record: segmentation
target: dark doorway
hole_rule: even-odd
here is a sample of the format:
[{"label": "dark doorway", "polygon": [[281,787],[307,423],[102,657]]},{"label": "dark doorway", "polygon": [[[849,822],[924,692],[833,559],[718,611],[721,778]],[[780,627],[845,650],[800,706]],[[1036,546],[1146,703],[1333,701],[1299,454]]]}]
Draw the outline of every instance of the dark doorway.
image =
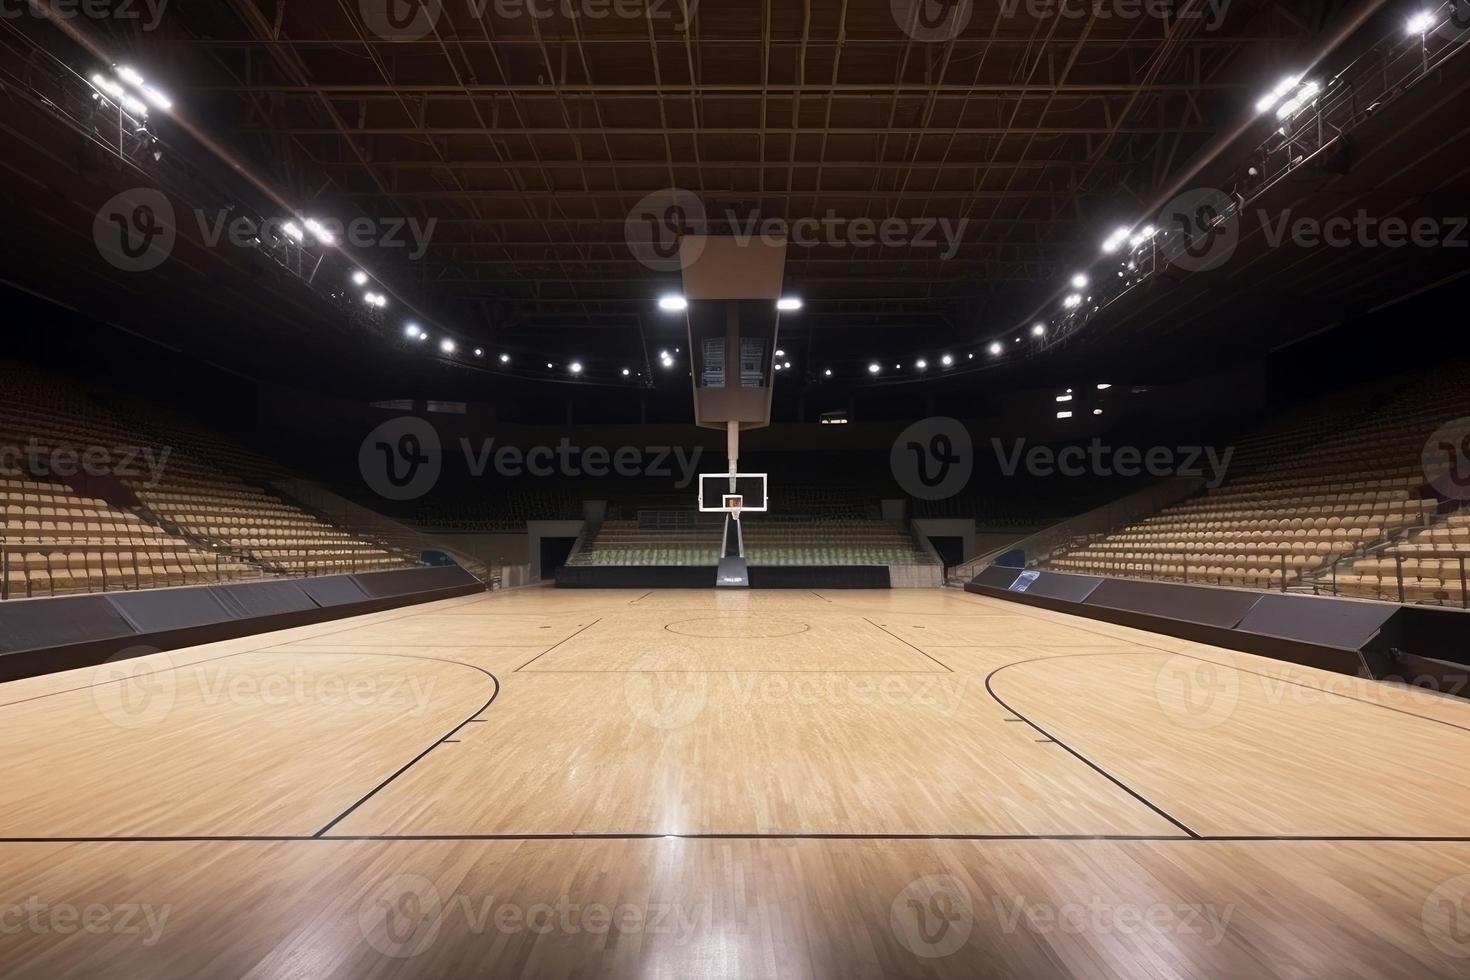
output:
[{"label": "dark doorway", "polygon": [[564,566],[577,540],[575,537],[541,537],[540,542],[540,560],[541,578],[545,580],[553,578],[557,569]]},{"label": "dark doorway", "polygon": [[929,540],[940,556],[946,568],[961,565],[964,561],[964,538],[957,536],[930,536]]}]

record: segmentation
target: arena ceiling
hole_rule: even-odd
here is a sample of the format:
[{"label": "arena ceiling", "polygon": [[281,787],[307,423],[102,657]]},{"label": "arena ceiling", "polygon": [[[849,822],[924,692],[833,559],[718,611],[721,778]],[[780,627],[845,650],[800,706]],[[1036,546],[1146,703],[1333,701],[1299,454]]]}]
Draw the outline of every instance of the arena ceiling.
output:
[{"label": "arena ceiling", "polygon": [[[653,303],[679,276],[629,247],[629,231],[678,188],[702,227],[716,234],[772,229],[793,239],[786,277],[807,308],[782,326],[821,364],[843,357],[896,356],[930,345],[979,344],[1035,316],[1117,221],[1144,212],[1237,130],[1266,81],[1339,41],[1343,26],[1386,4],[1283,0],[962,0],[947,7],[896,0],[313,0],[222,0],[185,6],[133,1],[142,19],[9,18],[6,41],[28,64],[9,83],[46,69],[42,49],[81,73],[102,55],[144,65],[175,100],[178,130],[166,136],[193,168],[234,171],[296,213],[373,222],[378,243],[341,248],[410,314],[473,344],[537,356],[558,352],[646,367],[678,331]],[[280,297],[245,288],[231,308],[254,322],[281,318]],[[299,326],[311,318],[305,298],[289,318]],[[228,356],[224,314],[214,356]],[[43,279],[50,263],[32,254],[32,274]],[[218,290],[219,270],[204,275],[204,291]]]}]

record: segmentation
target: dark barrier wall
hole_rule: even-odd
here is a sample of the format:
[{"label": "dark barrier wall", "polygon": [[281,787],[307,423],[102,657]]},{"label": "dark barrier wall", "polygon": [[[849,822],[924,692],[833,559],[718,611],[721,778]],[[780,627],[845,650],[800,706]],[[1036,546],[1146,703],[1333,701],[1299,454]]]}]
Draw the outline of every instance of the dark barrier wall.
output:
[{"label": "dark barrier wall", "polygon": [[0,653],[5,653],[98,640],[134,637],[136,632],[104,595],[87,595],[52,599],[0,602]]},{"label": "dark barrier wall", "polygon": [[1403,608],[1393,604],[1303,595],[1273,593],[1263,595],[1238,625],[1242,631],[1353,650],[1366,648],[1384,625]]},{"label": "dark barrier wall", "polygon": [[13,601],[0,602],[0,681],[93,665],[121,656],[134,656],[298,626],[483,591],[483,585],[458,567],[413,569],[360,575]]},{"label": "dark barrier wall", "polygon": [[[564,566],[555,572],[556,586],[571,588],[715,588],[717,568],[698,566]],[[852,588],[863,589],[887,589],[891,585],[887,566],[765,566],[749,568],[750,587],[776,589]]]},{"label": "dark barrier wall", "polygon": [[1104,580],[1096,576],[1079,575],[1060,573],[1045,573],[1038,575],[1036,579],[1028,582],[1029,575],[1023,572],[1010,587],[1009,591],[1027,594],[1045,598],[1076,602],[1087,601]]},{"label": "dark barrier wall", "polygon": [[[1171,584],[1129,579],[1104,579],[1085,600],[1087,605],[1136,612],[1159,617],[1226,628],[1235,628],[1262,598],[1261,593]],[[1277,595],[1271,598],[1292,598]]]},{"label": "dark barrier wall", "polygon": [[992,588],[1009,589],[1021,570],[1014,567],[1003,567],[999,565],[992,565],[985,568],[973,579],[974,583]]},{"label": "dark barrier wall", "polygon": [[767,566],[749,568],[749,579],[751,588],[799,589],[889,589],[891,585],[888,566]]}]

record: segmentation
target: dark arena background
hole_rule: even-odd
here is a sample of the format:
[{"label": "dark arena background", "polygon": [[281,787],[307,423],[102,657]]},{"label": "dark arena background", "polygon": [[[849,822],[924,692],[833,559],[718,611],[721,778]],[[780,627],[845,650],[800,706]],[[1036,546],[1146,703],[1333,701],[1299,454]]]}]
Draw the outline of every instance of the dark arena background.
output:
[{"label": "dark arena background", "polygon": [[1470,1],[1354,0],[0,0],[0,385],[0,974],[7,978],[1330,978],[1470,978],[1470,126]]}]

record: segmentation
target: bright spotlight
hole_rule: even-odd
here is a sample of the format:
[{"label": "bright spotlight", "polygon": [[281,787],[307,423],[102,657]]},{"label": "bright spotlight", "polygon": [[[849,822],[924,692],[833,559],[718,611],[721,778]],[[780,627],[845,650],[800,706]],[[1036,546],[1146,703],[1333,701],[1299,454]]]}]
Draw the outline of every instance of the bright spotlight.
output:
[{"label": "bright spotlight", "polygon": [[507,353],[502,353],[499,357],[500,362],[503,364],[508,364],[511,360],[511,356]]},{"label": "bright spotlight", "polygon": [[1065,394],[1063,395],[1058,395],[1055,400],[1060,403],[1071,402],[1074,396],[1070,394]]},{"label": "bright spotlight", "polygon": [[823,373],[825,377],[831,377],[833,373],[830,367],[829,369],[825,369]]},{"label": "bright spotlight", "polygon": [[1105,253],[1112,253],[1116,251],[1128,237],[1130,233],[1130,229],[1125,226],[1119,226],[1104,242],[1102,248]]},{"label": "bright spotlight", "polygon": [[418,336],[420,328],[417,324],[411,323],[404,328],[405,335],[410,338],[415,338]]},{"label": "bright spotlight", "polygon": [[286,222],[282,227],[283,231],[294,240],[300,243],[304,238],[304,233],[300,227],[295,222]]},{"label": "bright spotlight", "polygon": [[578,375],[582,373],[583,369],[583,365],[579,362],[574,361],[569,366],[569,371],[574,375]]},{"label": "bright spotlight", "polygon": [[356,286],[365,286],[369,280],[369,278],[365,272],[361,270],[357,270],[352,275],[352,281]]},{"label": "bright spotlight", "polygon": [[1436,26],[1436,18],[1434,13],[1426,11],[1417,14],[1410,18],[1406,25],[1407,34],[1425,34]]},{"label": "bright spotlight", "polygon": [[663,367],[667,369],[675,367],[675,361],[670,357],[665,356],[661,362]]},{"label": "bright spotlight", "polygon": [[941,363],[945,366],[949,366],[953,364],[953,359],[952,355],[946,354],[941,357]]},{"label": "bright spotlight", "polygon": [[1109,383],[1100,383],[1096,385],[1096,390],[1102,391],[1110,389],[1113,386]]},{"label": "bright spotlight", "polygon": [[478,348],[478,347],[474,349],[473,353],[476,358],[481,358],[484,356],[484,352],[483,348]]},{"label": "bright spotlight", "polygon": [[1073,417],[1073,412],[1069,411],[1061,411],[1056,413],[1056,419],[1069,419]]},{"label": "bright spotlight", "polygon": [[687,310],[688,306],[688,300],[682,295],[669,294],[661,297],[658,301],[658,305],[660,309],[666,312],[681,312]]},{"label": "bright spotlight", "polygon": [[631,375],[630,369],[626,368],[621,369],[621,374],[623,377],[627,377]]},{"label": "bright spotlight", "polygon": [[322,226],[319,222],[314,219],[306,219],[304,223],[306,229],[322,244],[331,245],[335,244],[335,237]]},{"label": "bright spotlight", "polygon": [[801,299],[793,297],[786,297],[778,300],[777,305],[778,310],[786,312],[792,312],[801,310],[804,304]]},{"label": "bright spotlight", "polygon": [[922,358],[916,361],[915,366],[918,370],[926,370],[928,366],[927,361]]},{"label": "bright spotlight", "polygon": [[1290,100],[1281,105],[1277,112],[1277,118],[1286,119],[1294,115],[1317,97],[1321,90],[1320,84],[1314,81],[1303,85]]},{"label": "bright spotlight", "polygon": [[1081,305],[1082,299],[1081,295],[1075,293],[1067,296],[1064,300],[1064,306],[1068,309],[1075,309]]},{"label": "bright spotlight", "polygon": [[1031,333],[1033,337],[1043,337],[1046,331],[1045,324],[1037,323],[1031,327]]},{"label": "bright spotlight", "polygon": [[1003,351],[1003,345],[998,342],[994,342],[988,347],[989,353],[993,356],[999,356]]},{"label": "bright spotlight", "polygon": [[1300,75],[1290,75],[1280,81],[1277,86],[1259,100],[1256,105],[1257,112],[1263,113],[1269,111],[1284,99],[1297,86],[1301,79]]},{"label": "bright spotlight", "polygon": [[1077,273],[1071,278],[1071,283],[1074,288],[1079,290],[1084,288],[1089,284],[1089,279],[1087,275],[1083,273]]},{"label": "bright spotlight", "polygon": [[440,346],[441,351],[446,354],[451,354],[455,352],[457,348],[456,343],[451,339],[445,338],[447,339],[442,340]]},{"label": "bright spotlight", "polygon": [[868,369],[869,373],[875,375],[879,374],[881,370],[881,366],[875,362],[869,364]]},{"label": "bright spotlight", "polygon": [[792,366],[790,361],[786,361],[783,366],[786,370],[790,370]]},{"label": "bright spotlight", "polygon": [[1103,410],[1100,408],[1098,408],[1093,410],[1092,414],[1095,416],[1099,416],[1103,414]]},{"label": "bright spotlight", "polygon": [[783,358],[786,356],[786,352],[782,349],[777,349],[774,353],[775,358]]}]

